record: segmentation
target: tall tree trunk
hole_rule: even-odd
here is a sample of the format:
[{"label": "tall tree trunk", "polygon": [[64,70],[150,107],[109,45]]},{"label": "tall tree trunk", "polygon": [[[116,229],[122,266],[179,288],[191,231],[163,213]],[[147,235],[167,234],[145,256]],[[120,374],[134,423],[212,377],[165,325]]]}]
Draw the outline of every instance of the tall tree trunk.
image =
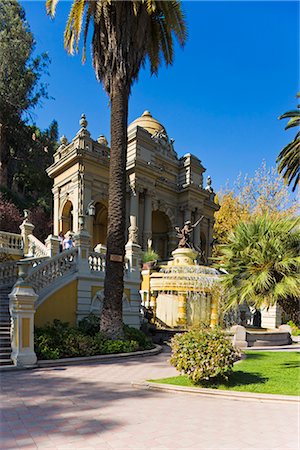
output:
[{"label": "tall tree trunk", "polygon": [[0,185],[6,187],[7,187],[8,183],[8,157],[7,146],[6,131],[6,127],[2,122],[0,118]]},{"label": "tall tree trunk", "polygon": [[125,217],[126,199],[126,166],[127,144],[128,101],[129,93],[127,88],[118,87],[113,90],[113,94],[111,100],[111,140],[110,159],[109,182],[107,239],[106,272],[104,286],[104,301],[100,324],[100,330],[109,337],[117,339],[123,336],[122,297],[123,299],[124,281],[125,231],[126,221]]}]

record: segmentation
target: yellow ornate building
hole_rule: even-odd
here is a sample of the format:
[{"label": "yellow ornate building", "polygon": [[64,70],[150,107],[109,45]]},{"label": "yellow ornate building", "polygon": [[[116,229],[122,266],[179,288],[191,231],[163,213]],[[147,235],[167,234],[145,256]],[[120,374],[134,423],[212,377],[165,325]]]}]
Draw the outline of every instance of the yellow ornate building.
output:
[{"label": "yellow ornate building", "polygon": [[[169,257],[177,244],[176,234],[174,227],[188,220],[195,221],[203,214],[204,218],[195,231],[194,243],[201,248],[206,257],[211,256],[211,248],[214,213],[218,208],[214,201],[214,195],[209,176],[207,186],[203,188],[203,174],[205,170],[198,158],[188,153],[179,159],[174,147],[174,140],[169,138],[164,126],[153,117],[149,111],[145,111],[142,115],[130,124],[128,128],[127,173],[127,219],[128,241],[137,244],[146,249],[150,238],[154,248],[163,260]],[[54,162],[48,170],[48,174],[54,181],[53,191],[54,199],[54,235],[58,235],[61,230],[64,234],[69,230],[75,233],[82,227],[83,222],[91,237],[92,246],[106,243],[108,186],[109,180],[109,147],[106,139],[102,134],[97,141],[93,140],[87,128],[88,122],[83,114],[80,123],[81,128],[69,144],[65,136],[61,137],[61,144],[54,156]]]}]

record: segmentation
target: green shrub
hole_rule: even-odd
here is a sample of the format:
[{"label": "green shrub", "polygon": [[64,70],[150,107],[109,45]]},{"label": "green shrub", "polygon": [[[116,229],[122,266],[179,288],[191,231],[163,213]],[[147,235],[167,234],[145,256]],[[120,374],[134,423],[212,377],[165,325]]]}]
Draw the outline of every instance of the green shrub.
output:
[{"label": "green shrub", "polygon": [[300,328],[291,320],[287,322],[287,326],[288,324],[291,328],[292,334],[294,336],[300,336]]},{"label": "green shrub", "polygon": [[88,316],[79,321],[78,328],[86,335],[93,336],[97,333],[99,332],[100,322],[100,321],[99,317],[92,313],[91,312]]},{"label": "green shrub", "polygon": [[107,339],[104,335],[99,332],[99,318],[91,314],[76,327],[55,319],[53,323],[35,329],[35,351],[39,359],[56,359],[70,357],[91,356],[105,354],[124,353],[153,348],[152,344],[141,331],[129,327],[124,325],[125,339],[116,341]]},{"label": "green shrub", "polygon": [[138,342],[140,350],[153,348],[153,344],[151,340],[140,330],[127,326],[129,325],[124,325],[124,334],[125,340],[130,341],[134,341]]},{"label": "green shrub", "polygon": [[240,351],[233,346],[228,337],[226,337],[223,331],[219,329],[205,329],[193,330],[186,333],[175,335],[171,341],[172,353],[170,362],[176,369],[190,378],[192,382],[196,384],[202,381],[206,381],[217,377],[221,377],[227,379],[231,372],[233,367],[233,363],[240,357]]}]

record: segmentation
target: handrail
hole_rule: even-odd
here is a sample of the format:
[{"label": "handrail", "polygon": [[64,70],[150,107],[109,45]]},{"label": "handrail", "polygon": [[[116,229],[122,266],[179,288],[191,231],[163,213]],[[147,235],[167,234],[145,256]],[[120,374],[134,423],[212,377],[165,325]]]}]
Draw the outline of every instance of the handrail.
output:
[{"label": "handrail", "polygon": [[71,248],[43,262],[33,269],[30,274],[26,277],[24,281],[28,282],[34,288],[36,293],[38,293],[47,287],[56,280],[61,277],[67,274],[73,273],[76,271],[77,261],[77,255],[78,253],[77,248]]},{"label": "handrail", "polygon": [[31,234],[27,236],[29,237],[28,238],[30,253],[35,256],[39,257],[48,256],[48,250],[46,246],[38,239],[32,234]]},{"label": "handrail", "polygon": [[23,242],[22,237],[20,234],[7,232],[3,231],[0,231],[0,248],[17,250],[21,251],[23,248]]}]

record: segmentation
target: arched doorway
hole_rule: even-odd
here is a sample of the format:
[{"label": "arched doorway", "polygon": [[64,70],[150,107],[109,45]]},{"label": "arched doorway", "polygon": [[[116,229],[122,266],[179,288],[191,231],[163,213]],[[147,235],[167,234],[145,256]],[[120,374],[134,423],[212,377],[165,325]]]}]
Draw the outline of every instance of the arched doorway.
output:
[{"label": "arched doorway", "polygon": [[61,218],[61,230],[63,234],[65,234],[69,231],[73,231],[73,205],[71,201],[67,200],[63,208]]},{"label": "arched doorway", "polygon": [[93,247],[100,243],[104,245],[106,245],[107,239],[107,210],[106,206],[99,202],[95,204],[95,213],[93,227]]},{"label": "arched doorway", "polygon": [[161,259],[167,259],[169,256],[169,241],[170,221],[168,217],[164,212],[158,210],[152,211],[152,246],[154,250],[158,253]]}]

